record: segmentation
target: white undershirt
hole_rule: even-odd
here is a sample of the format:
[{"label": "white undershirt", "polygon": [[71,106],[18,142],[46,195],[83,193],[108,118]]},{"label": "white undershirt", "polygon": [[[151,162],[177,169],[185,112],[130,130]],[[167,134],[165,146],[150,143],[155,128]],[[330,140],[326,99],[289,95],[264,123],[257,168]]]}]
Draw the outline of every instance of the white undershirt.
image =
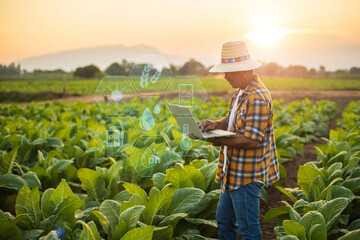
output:
[{"label": "white undershirt", "polygon": [[[243,94],[244,91],[241,89],[238,94],[236,98],[236,100],[233,106],[229,119],[227,131],[230,131],[234,121],[235,116],[235,112],[237,108],[238,102],[239,97]],[[223,173],[225,173],[225,169],[227,158],[227,148],[228,148],[225,144],[224,147],[224,158]]]}]

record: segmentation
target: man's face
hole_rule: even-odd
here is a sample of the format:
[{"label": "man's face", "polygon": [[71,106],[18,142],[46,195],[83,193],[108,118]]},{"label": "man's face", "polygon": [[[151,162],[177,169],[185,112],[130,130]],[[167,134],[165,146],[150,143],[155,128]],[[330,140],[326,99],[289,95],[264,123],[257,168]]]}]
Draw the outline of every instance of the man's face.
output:
[{"label": "man's face", "polygon": [[[246,87],[247,83],[247,79],[249,76],[249,71],[239,71],[235,72],[226,72],[224,77],[233,88],[242,88]],[[252,76],[252,71],[251,74]]]}]

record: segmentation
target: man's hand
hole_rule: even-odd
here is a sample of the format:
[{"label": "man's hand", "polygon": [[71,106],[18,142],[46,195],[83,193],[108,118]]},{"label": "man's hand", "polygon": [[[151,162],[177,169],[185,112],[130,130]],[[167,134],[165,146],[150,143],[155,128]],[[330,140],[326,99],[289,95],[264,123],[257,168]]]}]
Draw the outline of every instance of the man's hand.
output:
[{"label": "man's hand", "polygon": [[217,128],[217,121],[209,120],[202,120],[200,125],[199,126],[203,132],[205,129],[205,131],[209,131],[213,130]]},{"label": "man's hand", "polygon": [[205,139],[207,138],[202,139],[195,136],[190,132],[189,131],[188,137],[194,140],[201,140],[213,143],[215,139],[216,138],[209,138]]},{"label": "man's hand", "polygon": [[188,133],[188,137],[189,137],[194,140],[198,140],[201,139],[195,136],[190,132]]},{"label": "man's hand", "polygon": [[218,129],[227,130],[227,117],[225,117],[219,120],[202,120],[200,125],[199,126],[200,128],[204,128],[201,130],[212,131],[210,130]]}]

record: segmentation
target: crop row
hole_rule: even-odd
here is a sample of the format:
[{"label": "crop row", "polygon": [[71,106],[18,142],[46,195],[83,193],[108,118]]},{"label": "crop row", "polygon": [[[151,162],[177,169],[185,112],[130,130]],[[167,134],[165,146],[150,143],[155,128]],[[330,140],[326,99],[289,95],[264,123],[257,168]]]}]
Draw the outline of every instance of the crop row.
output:
[{"label": "crop row", "polygon": [[[186,239],[191,238],[202,239],[215,237],[217,233],[215,215],[219,194],[219,185],[214,181],[218,158],[219,150],[211,145],[195,142],[187,153],[188,157],[181,157],[177,136],[182,136],[182,132],[175,125],[165,126],[169,117],[164,114],[155,131],[167,128],[165,136],[170,144],[173,155],[172,163],[165,173],[158,172],[147,178],[142,177],[131,158],[137,158],[136,154],[128,155],[129,146],[120,147],[120,157],[106,157],[99,148],[96,130],[105,116],[95,105],[80,103],[65,104],[56,102],[55,103],[29,104],[22,108],[18,105],[3,106],[0,110],[0,150],[1,162],[0,189],[1,193],[0,230],[2,238],[25,239],[49,239],[62,236],[66,239],[132,239],[136,236],[147,236],[143,239]],[[302,144],[325,134],[327,130],[327,121],[337,113],[337,104],[327,101],[313,102],[307,100],[286,105],[280,101],[274,101],[276,141],[281,162],[291,159],[303,150]],[[212,99],[213,102],[205,104],[197,118],[217,119],[227,112],[228,104],[220,99]],[[136,132],[129,131],[124,134],[127,141],[137,137]],[[138,120],[140,109],[134,109],[131,118],[134,122]],[[147,143],[155,148],[163,143],[154,141]],[[263,188],[262,197],[266,201],[266,192]],[[157,105],[155,99],[149,105]],[[283,167],[282,176],[287,175]],[[167,107],[160,104],[161,109]]]},{"label": "crop row", "polygon": [[329,139],[327,139],[327,144],[321,145],[316,147],[317,157],[316,161],[309,162],[299,168],[297,176],[299,188],[289,189],[281,189],[290,199],[293,203],[282,201],[284,206],[272,209],[265,215],[264,222],[277,217],[278,226],[274,229],[277,239],[285,240],[288,239],[298,239],[302,240],[311,239],[337,239],[341,240],[360,239],[360,168],[359,164],[360,158],[360,102],[351,102],[342,115],[337,121],[339,127],[335,130],[330,130]]}]

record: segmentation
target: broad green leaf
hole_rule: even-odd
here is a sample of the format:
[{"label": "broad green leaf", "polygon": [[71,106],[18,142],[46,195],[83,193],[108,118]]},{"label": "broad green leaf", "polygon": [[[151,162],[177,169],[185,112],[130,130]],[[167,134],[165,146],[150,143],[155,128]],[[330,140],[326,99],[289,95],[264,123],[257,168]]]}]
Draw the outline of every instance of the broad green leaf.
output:
[{"label": "broad green leaf", "polygon": [[196,206],[194,206],[190,213],[193,214],[198,214],[202,212],[208,205],[212,199],[217,198],[220,196],[221,189],[217,189],[207,193],[206,194],[201,200],[201,201],[196,204]]},{"label": "broad green leaf", "polygon": [[355,230],[360,229],[360,219],[356,219],[358,220],[353,221],[347,228],[348,231],[352,231]]},{"label": "broad green leaf", "polygon": [[17,156],[17,154],[19,146],[16,147],[5,155],[4,157],[0,158],[1,159],[0,170],[0,174],[11,173],[13,165],[14,162]]},{"label": "broad green leaf", "polygon": [[275,186],[276,188],[287,196],[294,202],[298,201],[297,200],[290,192],[280,186]]},{"label": "broad green leaf", "polygon": [[47,143],[47,147],[51,147],[55,148],[59,147],[63,147],[64,144],[62,142],[59,138],[48,138],[46,139],[45,139]]},{"label": "broad green leaf", "polygon": [[329,166],[336,162],[342,162],[344,158],[348,153],[347,151],[342,151],[336,154],[336,155],[332,157],[326,162],[326,166]]},{"label": "broad green leaf", "polygon": [[332,198],[332,188],[338,185],[334,185],[337,183],[343,181],[343,179],[341,178],[336,178],[332,180],[321,193],[317,196],[315,200],[319,201],[320,200],[326,200],[334,198],[333,196]]},{"label": "broad green leaf", "polygon": [[30,171],[20,177],[25,181],[25,182],[28,187],[32,189],[32,188],[37,187],[37,186],[41,188],[41,183],[36,174],[36,173]]},{"label": "broad green leaf", "polygon": [[45,218],[49,217],[52,213],[50,212],[51,210],[48,206],[49,203],[48,203],[51,196],[55,190],[56,189],[51,188],[47,188],[49,189],[46,189],[42,196],[41,201],[41,210],[44,217]]},{"label": "broad green leaf", "polygon": [[141,227],[133,229],[126,233],[121,239],[122,240],[135,240],[133,239],[140,240],[151,240],[153,235],[153,233],[155,226],[143,226],[145,227]]},{"label": "broad green leaf", "polygon": [[[54,210],[64,201],[64,199],[70,196],[75,197],[75,196],[65,179],[62,179],[60,183],[54,191],[53,191],[46,204],[45,205],[45,200],[42,204],[42,212],[47,214],[44,216],[47,217],[50,215],[54,214]],[[45,196],[48,197],[48,196],[49,195]]]},{"label": "broad green leaf", "polygon": [[311,211],[309,212],[308,212],[303,216],[302,217],[298,223],[304,226],[307,233],[308,231],[309,233],[311,226],[312,226],[316,224],[320,224],[324,226],[324,227],[326,226],[326,222],[322,214],[316,211]]},{"label": "broad green leaf", "polygon": [[169,202],[170,202],[175,192],[175,188],[170,187],[170,185],[166,185],[159,193],[150,198],[142,214],[144,222],[149,225],[151,225],[154,217],[157,212],[165,205]]},{"label": "broad green leaf", "polygon": [[176,189],[175,193],[172,198],[170,206],[168,210],[169,215],[182,212],[183,213],[188,213],[195,205],[201,201],[205,194],[201,189],[193,188],[179,188],[181,189]]},{"label": "broad green leaf", "polygon": [[313,180],[310,185],[308,195],[308,201],[311,202],[315,201],[318,195],[324,190],[325,186],[325,184],[323,180],[320,175],[317,175]]},{"label": "broad green leaf", "polygon": [[110,167],[107,173],[109,181],[108,188],[108,190],[109,192],[112,182],[116,180],[116,178],[119,174],[119,170],[120,171],[122,167],[122,163],[123,162],[119,161],[117,162]]},{"label": "broad green leaf", "polygon": [[99,233],[95,223],[92,221],[88,223],[88,225],[90,228],[90,229],[94,236],[96,240],[100,240],[102,239]]},{"label": "broad green leaf", "polygon": [[177,214],[172,214],[166,217],[162,220],[161,221],[161,222],[157,225],[161,227],[163,226],[172,225],[175,230],[175,228],[179,220],[189,216],[185,213],[175,213]]},{"label": "broad green leaf", "polygon": [[274,232],[277,239],[279,238],[279,240],[282,236],[286,236],[286,234],[283,226],[278,226],[274,227]]},{"label": "broad green leaf", "polygon": [[39,240],[57,240],[59,239],[55,230],[50,231],[46,236],[44,236],[39,238]]},{"label": "broad green leaf", "polygon": [[286,233],[286,234],[291,235],[295,235],[300,240],[307,240],[305,229],[302,225],[292,220],[284,220],[283,222],[283,226]]},{"label": "broad green leaf", "polygon": [[2,174],[4,175],[0,175],[0,187],[5,188],[20,190],[26,183],[22,178],[17,175],[11,174]]},{"label": "broad green leaf", "polygon": [[5,221],[0,221],[0,239],[13,240],[21,240],[22,238],[20,230],[14,223]]},{"label": "broad green leaf", "polygon": [[63,159],[55,161],[54,160],[52,167],[54,167],[59,174],[63,172],[65,169],[73,163],[73,160]]},{"label": "broad green leaf", "polygon": [[308,240],[326,240],[327,238],[327,233],[326,226],[325,226],[322,224],[316,224],[312,226],[311,227],[309,231],[307,237],[308,235]]},{"label": "broad green leaf", "polygon": [[120,224],[117,225],[115,231],[113,233],[112,240],[116,240],[121,239],[121,238],[128,230],[127,224],[123,221],[121,221]]},{"label": "broad green leaf", "polygon": [[163,183],[166,176],[165,174],[161,173],[156,173],[152,176],[154,185],[159,189],[162,189],[163,187]]},{"label": "broad green leaf", "polygon": [[153,237],[152,237],[153,239],[170,240],[173,234],[173,228],[170,224],[169,226],[161,227],[156,227],[154,228]]},{"label": "broad green leaf", "polygon": [[39,226],[41,220],[40,201],[40,194],[37,186],[31,190],[25,185],[20,189],[16,201],[15,211],[17,215],[26,214],[30,220],[33,226],[36,228]]},{"label": "broad green leaf", "polygon": [[343,171],[338,169],[339,170],[335,170],[327,179],[326,183],[330,183],[332,181],[337,178],[342,178],[343,173],[344,173]]},{"label": "broad green leaf", "polygon": [[151,188],[149,192],[149,198],[150,198],[154,195],[155,195],[161,191],[156,187],[155,186]]},{"label": "broad green leaf", "polygon": [[208,189],[207,188],[211,182],[215,173],[216,173],[217,165],[218,164],[212,163],[207,165],[206,165],[200,169],[201,172],[205,178],[205,184],[204,189]]},{"label": "broad green leaf", "polygon": [[302,190],[303,190],[306,197],[308,200],[308,194],[311,182],[316,178],[316,176],[320,175],[323,180],[325,180],[325,175],[319,170],[312,166],[304,166],[304,165],[299,167],[298,173],[297,175],[298,183]]},{"label": "broad green leaf", "polygon": [[142,189],[134,184],[130,183],[124,183],[123,185],[126,190],[132,195],[135,193],[140,197],[142,206],[143,205],[146,205],[148,198],[146,192]]},{"label": "broad green leaf", "polygon": [[41,147],[40,146],[47,143],[47,141],[43,139],[39,138],[35,140],[30,143],[30,145],[35,146]]},{"label": "broad green leaf", "polygon": [[38,239],[43,232],[45,231],[41,229],[35,229],[33,230],[26,230],[21,232],[22,238],[23,239]]},{"label": "broad green leaf", "polygon": [[128,230],[135,228],[141,214],[144,211],[145,207],[140,205],[138,206],[136,206],[129,208],[122,212],[119,218],[119,222],[120,222],[124,221],[126,224]]},{"label": "broad green leaf", "polygon": [[360,190],[360,177],[356,177],[358,178],[354,178],[348,179],[341,183],[341,185],[349,189],[353,192],[358,192],[356,191]]},{"label": "broad green leaf", "polygon": [[171,168],[166,171],[166,176],[164,179],[164,184],[170,183],[176,188],[194,187],[194,185],[191,179],[183,168]]},{"label": "broad green leaf", "polygon": [[128,201],[130,199],[131,195],[132,194],[129,194],[127,190],[124,190],[118,193],[113,197],[112,198],[112,199],[117,201],[119,202]]},{"label": "broad green leaf", "polygon": [[327,169],[328,175],[328,177],[332,175],[336,170],[342,170],[342,168],[343,164],[340,162],[338,162],[333,164]]},{"label": "broad green leaf", "polygon": [[120,203],[116,201],[112,200],[104,200],[106,201],[102,202],[99,208],[99,210],[107,219],[108,220],[111,227],[112,231],[114,231],[119,222],[120,210]]},{"label": "broad green leaf", "polygon": [[299,213],[289,204],[285,201],[280,201],[284,204],[289,208],[289,213],[291,220],[296,221],[294,222],[298,222],[299,221],[301,217]]},{"label": "broad green leaf", "polygon": [[82,183],[82,188],[88,193],[89,197],[98,201],[104,199],[106,195],[105,181],[98,172],[94,171],[95,170],[84,168],[82,168],[78,170],[78,176],[80,180]]},{"label": "broad green leaf", "polygon": [[105,232],[106,232],[108,236],[111,236],[111,233],[110,224],[108,220],[100,211],[95,210],[91,212],[98,218],[98,219]]},{"label": "broad green leaf", "polygon": [[[137,206],[137,204],[133,202],[127,201],[123,201],[125,202],[121,202],[120,209],[120,214],[127,209],[134,206]],[[132,195],[135,196],[137,196],[137,194]]]},{"label": "broad green leaf", "polygon": [[356,230],[355,230],[348,233],[338,239],[339,240],[351,240],[360,239],[360,229]]},{"label": "broad green leaf", "polygon": [[139,205],[144,204],[143,200],[139,197],[137,193],[135,193],[130,197],[129,202],[134,204],[135,205]]},{"label": "broad green leaf", "polygon": [[342,198],[337,198],[332,200],[328,202],[317,210],[319,212],[322,214],[326,222],[327,231],[329,231],[332,225],[336,222],[342,211],[346,208],[349,203],[349,200],[341,197]]},{"label": "broad green leaf", "polygon": [[56,216],[56,218],[61,218],[62,222],[66,222],[71,226],[76,223],[75,212],[75,211],[81,208],[84,203],[84,202],[77,197],[75,196],[68,196],[57,206],[54,212]]},{"label": "broad green leaf", "polygon": [[188,175],[192,181],[195,188],[198,188],[204,190],[205,184],[205,179],[203,175],[199,169],[195,168],[195,167],[190,165],[186,165],[184,168],[185,171]]},{"label": "broad green leaf", "polygon": [[216,228],[218,227],[216,221],[217,220],[209,220],[198,218],[185,218],[186,221],[192,224],[204,224],[208,226],[206,227],[212,227]]},{"label": "broad green leaf", "polygon": [[299,240],[299,238],[294,235],[286,235],[288,236],[284,236],[279,239],[281,240]]},{"label": "broad green leaf", "polygon": [[95,234],[92,231],[88,224],[83,221],[79,220],[78,219],[78,223],[80,223],[83,227],[83,228],[80,235],[80,240],[97,240],[99,239],[95,238]]},{"label": "broad green leaf", "polygon": [[289,208],[286,206],[280,206],[282,207],[275,208],[271,208],[265,215],[263,219],[263,223],[264,223],[268,222],[277,217],[284,214],[289,214]]}]

